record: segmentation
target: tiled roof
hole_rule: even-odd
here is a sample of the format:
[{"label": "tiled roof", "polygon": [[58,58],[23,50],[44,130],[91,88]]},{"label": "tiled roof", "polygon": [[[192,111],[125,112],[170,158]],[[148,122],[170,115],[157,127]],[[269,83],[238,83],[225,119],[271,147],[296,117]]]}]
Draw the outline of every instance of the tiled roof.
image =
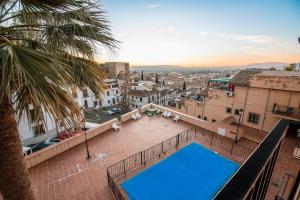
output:
[{"label": "tiled roof", "polygon": [[249,84],[249,80],[251,76],[252,75],[262,73],[263,70],[259,69],[249,69],[247,70],[243,70],[236,74],[236,75],[228,82],[233,84],[236,85],[247,85]]}]

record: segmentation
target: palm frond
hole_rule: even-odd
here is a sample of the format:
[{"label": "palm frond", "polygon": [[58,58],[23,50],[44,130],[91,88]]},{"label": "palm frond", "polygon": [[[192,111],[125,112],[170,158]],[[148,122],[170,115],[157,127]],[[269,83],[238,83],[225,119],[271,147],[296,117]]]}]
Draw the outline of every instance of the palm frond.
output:
[{"label": "palm frond", "polygon": [[70,83],[70,85],[75,85],[81,89],[85,87],[89,87],[96,96],[98,96],[102,93],[103,93],[105,85],[104,79],[106,78],[106,74],[101,70],[99,63],[96,62],[88,59],[66,55],[64,59],[71,67],[70,69],[73,76],[73,82]]},{"label": "palm frond", "polygon": [[12,3],[2,3],[2,7],[0,19],[0,56],[1,60],[0,65],[0,101],[5,96],[11,96],[14,100],[16,112],[19,118],[24,114],[29,116],[30,105],[34,106],[35,118],[37,121],[44,120],[40,114],[44,111],[51,115],[56,122],[63,123],[68,126],[78,124],[83,117],[78,106],[70,96],[68,91],[70,87],[78,87],[81,89],[88,86],[97,96],[101,94],[105,86],[104,80],[106,75],[100,68],[99,63],[91,60],[96,52],[95,44],[99,44],[111,52],[115,52],[118,48],[119,41],[115,40],[112,35],[109,24],[104,15],[105,12],[100,9],[98,1],[86,0],[17,0]]},{"label": "palm frond", "polygon": [[0,99],[1,99],[5,96],[13,96],[15,100],[15,104],[19,118],[24,112],[29,113],[29,105],[33,105],[36,111],[36,120],[43,120],[39,113],[43,109],[51,114],[60,121],[65,118],[69,120],[69,124],[71,123],[71,119],[75,119],[72,124],[78,123],[77,118],[79,117],[69,118],[74,114],[77,116],[81,116],[77,105],[69,95],[67,91],[67,83],[71,82],[74,79],[70,73],[70,67],[66,65],[62,62],[58,61],[56,57],[41,51],[36,50],[25,47],[16,46],[3,39],[0,42],[0,53],[2,60],[0,67],[1,76]]}]

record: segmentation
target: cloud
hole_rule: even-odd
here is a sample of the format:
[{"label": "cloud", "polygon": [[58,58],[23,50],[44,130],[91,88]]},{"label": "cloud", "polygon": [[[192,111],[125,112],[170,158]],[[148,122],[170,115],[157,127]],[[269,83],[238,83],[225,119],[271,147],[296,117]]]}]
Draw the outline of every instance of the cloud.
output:
[{"label": "cloud", "polygon": [[205,31],[200,31],[200,32],[197,30],[193,30],[190,32],[195,33],[199,33],[201,35],[207,35],[209,33]]},{"label": "cloud", "polygon": [[232,40],[245,41],[258,44],[270,44],[279,42],[279,38],[274,37],[270,36],[260,35],[249,35],[237,34],[219,33],[214,33],[215,35],[219,37],[223,37],[225,39]]},{"label": "cloud", "polygon": [[145,8],[156,8],[160,6],[160,4],[150,4],[145,6],[147,7]]},{"label": "cloud", "polygon": [[171,32],[175,31],[175,28],[174,27],[170,27],[167,29]]},{"label": "cloud", "polygon": [[123,37],[129,35],[129,33],[127,32],[119,32],[121,33],[117,33],[116,36],[119,37]]}]

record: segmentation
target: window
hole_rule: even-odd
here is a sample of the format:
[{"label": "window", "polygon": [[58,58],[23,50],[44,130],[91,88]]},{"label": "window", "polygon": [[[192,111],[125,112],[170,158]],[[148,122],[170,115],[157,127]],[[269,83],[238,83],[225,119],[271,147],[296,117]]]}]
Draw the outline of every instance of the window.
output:
[{"label": "window", "polygon": [[38,136],[46,133],[45,132],[43,125],[41,124],[42,125],[34,126],[33,129],[34,136]]},{"label": "window", "polygon": [[239,115],[239,109],[235,109],[234,111],[234,115]]},{"label": "window", "polygon": [[207,121],[207,117],[205,116],[204,115],[204,120]]},{"label": "window", "polygon": [[140,102],[142,102],[142,97],[140,97]]},{"label": "window", "polygon": [[98,104],[98,101],[94,101],[94,106],[95,108]]},{"label": "window", "polygon": [[108,90],[107,92],[107,96],[110,96],[110,92]]},{"label": "window", "polygon": [[110,100],[108,100],[108,104],[110,104]]},{"label": "window", "polygon": [[133,109],[135,106],[133,103],[132,105]]},{"label": "window", "polygon": [[138,108],[138,105],[136,105],[136,108]]},{"label": "window", "polygon": [[253,113],[249,113],[248,118],[248,122],[254,123],[257,124],[259,120],[259,114]]},{"label": "window", "polygon": [[201,115],[198,115],[198,118],[201,119]]},{"label": "window", "polygon": [[87,89],[83,89],[82,91],[83,93],[83,97],[87,97],[88,96],[88,92]]},{"label": "window", "polygon": [[154,96],[152,96],[152,101],[154,101]]},{"label": "window", "polygon": [[232,113],[232,108],[227,107],[226,109],[226,113]]},{"label": "window", "polygon": [[30,117],[32,123],[33,121],[34,123],[35,119],[34,109],[31,109],[30,112]]},{"label": "window", "polygon": [[212,123],[213,123],[217,120],[214,119],[212,119]]},{"label": "window", "polygon": [[116,89],[116,96],[119,92],[118,89],[117,91]]}]

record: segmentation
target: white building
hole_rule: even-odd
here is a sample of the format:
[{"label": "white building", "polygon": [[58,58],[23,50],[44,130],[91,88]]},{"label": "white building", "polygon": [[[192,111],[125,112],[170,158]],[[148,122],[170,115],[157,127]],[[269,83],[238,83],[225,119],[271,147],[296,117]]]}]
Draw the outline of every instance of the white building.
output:
[{"label": "white building", "polygon": [[[56,137],[58,133],[64,130],[56,126],[56,123],[51,119],[51,115],[45,112],[43,114],[44,124],[41,122],[36,124],[33,113],[35,109],[32,107],[30,112],[31,114],[31,120],[33,123],[29,123],[26,116],[23,116],[18,126],[19,133],[20,135],[20,139],[23,145],[24,146],[41,142],[45,140],[50,137]],[[71,93],[73,97],[80,107],[85,108],[101,107],[105,107],[117,104],[120,98],[120,90],[119,81],[115,79],[107,79],[105,81],[107,85],[106,88],[100,98],[96,98],[93,92],[88,88],[87,88],[82,91],[77,88],[70,89]]]},{"label": "white building", "polygon": [[50,137],[56,137],[58,132],[59,132],[63,129],[58,128],[55,123],[51,118],[49,114],[45,112],[41,113],[43,114],[43,118],[45,123],[40,122],[36,124],[33,113],[34,111],[33,106],[30,112],[30,116],[32,123],[29,123],[26,116],[24,115],[21,119],[19,125],[18,123],[18,127],[20,139],[24,147],[25,146],[31,144],[38,143],[45,140]]},{"label": "white building", "polygon": [[131,90],[129,92],[129,98],[131,102],[131,105],[132,109],[138,108],[148,104],[149,103],[154,103],[160,105],[166,106],[171,99],[176,98],[176,93],[175,91],[168,88],[161,87],[157,87],[154,82],[148,81],[140,81],[136,82],[133,82],[131,86]]},{"label": "white building", "polygon": [[92,108],[97,107],[97,108],[110,106],[118,104],[118,103],[120,99],[120,84],[118,79],[106,79],[105,82],[107,84],[106,88],[99,98],[97,98],[93,92],[88,88],[86,88],[81,91],[81,90],[77,88],[75,89],[71,89],[72,91],[72,95],[73,97],[80,107],[87,108]]}]

